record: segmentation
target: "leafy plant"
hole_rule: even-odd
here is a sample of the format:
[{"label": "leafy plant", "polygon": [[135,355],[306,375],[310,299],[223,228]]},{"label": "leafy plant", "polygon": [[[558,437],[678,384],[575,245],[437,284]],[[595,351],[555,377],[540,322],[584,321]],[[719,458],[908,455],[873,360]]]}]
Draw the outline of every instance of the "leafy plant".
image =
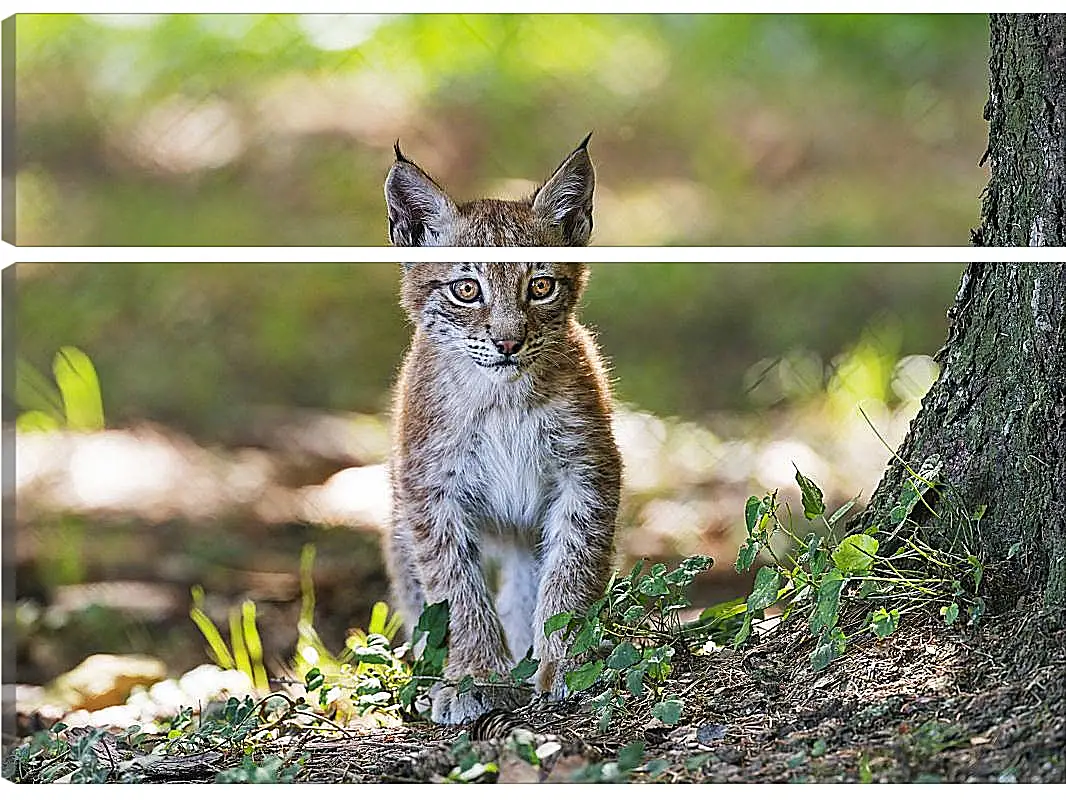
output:
[{"label": "leafy plant", "polygon": [[570,777],[571,781],[577,783],[607,783],[624,782],[632,772],[642,764],[644,756],[645,742],[639,739],[631,742],[619,749],[616,760],[591,763],[574,772]]},{"label": "leafy plant", "polygon": [[367,630],[353,629],[347,635],[344,648],[337,654],[331,653],[314,627],[315,597],[313,579],[315,548],[308,542],[301,551],[300,574],[302,604],[298,627],[298,638],[293,664],[296,673],[304,682],[309,697],[317,699],[319,708],[342,721],[359,715],[365,721],[395,719],[400,716],[403,699],[400,692],[410,681],[412,669],[405,661],[406,646],[392,647],[391,642],[401,627],[402,621],[383,601],[373,605]]},{"label": "leafy plant", "polygon": [[269,692],[269,681],[263,659],[262,643],[256,620],[256,607],[253,601],[245,599],[239,608],[231,608],[229,614],[230,643],[228,647],[217,627],[204,610],[204,592],[201,586],[195,585],[191,588],[192,602],[190,616],[206,640],[216,663],[224,669],[236,669],[248,675],[257,691]]},{"label": "leafy plant", "polygon": [[703,555],[688,557],[673,571],[663,564],[655,564],[645,573],[642,559],[625,575],[613,574],[602,597],[583,614],[566,612],[555,615],[545,622],[544,632],[548,637],[560,630],[569,644],[567,655],[585,662],[565,675],[566,686],[573,692],[584,691],[598,684],[602,689],[592,702],[600,730],[606,730],[615,715],[627,712],[634,701],[647,698],[656,701],[651,713],[668,724],[675,724],[681,715],[684,703],[677,697],[661,697],[661,688],[670,672],[677,645],[688,647],[686,631],[679,618],[680,610],[688,607],[687,590],[697,575],[709,568],[714,561]]},{"label": "leafy plant", "polygon": [[100,763],[92,745],[103,736],[103,731],[96,731],[76,739],[73,744],[61,734],[69,728],[63,723],[57,723],[46,731],[40,731],[27,741],[14,748],[5,760],[2,774],[5,779],[17,783],[31,782],[42,783],[52,783],[60,780],[73,783],[105,783],[110,775],[110,769]]},{"label": "leafy plant", "polygon": [[[562,612],[545,621],[545,635],[562,634],[568,643],[567,657],[579,663],[565,674],[566,686],[573,692],[582,692],[598,685],[602,690],[591,702],[604,730],[617,713],[626,713],[638,698],[651,707],[651,715],[672,726],[680,719],[684,707],[681,698],[662,695],[661,688],[672,668],[672,660],[679,645],[687,647],[689,638],[678,612],[687,607],[686,590],[698,574],[711,566],[712,558],[694,555],[672,570],[658,563],[645,573],[642,560],[626,575],[613,574],[603,596],[584,613]],[[394,695],[405,713],[418,716],[417,706],[427,689],[442,681],[448,636],[448,606],[444,601],[425,607],[412,634],[412,649],[417,655],[406,680]],[[528,654],[507,674],[477,678],[465,675],[455,683],[459,693],[478,687],[521,687],[536,671],[539,662]]]},{"label": "leafy plant", "polygon": [[[950,488],[941,481],[941,460],[935,456],[928,459],[917,472],[911,469],[886,520],[839,539],[834,528],[850,512],[857,497],[828,514],[822,491],[814,481],[796,469],[795,478],[801,494],[804,517],[813,526],[805,534],[795,525],[789,505],[779,505],[776,490],[761,497],[749,497],[745,507],[746,539],[739,551],[736,566],[738,573],[751,569],[762,552],[768,555],[771,563],[758,567],[752,591],[747,598],[742,623],[733,640],[736,645],[743,644],[751,634],[753,622],[775,603],[784,604],[784,616],[807,609],[809,630],[818,639],[810,657],[812,666],[819,671],[845,652],[848,642],[859,636],[872,635],[882,639],[895,632],[905,617],[924,608],[938,609],[948,625],[953,624],[964,607],[973,623],[983,614],[984,601],[979,595],[984,568],[968,546],[984,509],[969,515],[960,512]],[[919,506],[939,517],[950,515],[949,523],[959,531],[947,547],[934,547],[914,517]],[[869,608],[861,624],[843,626],[841,603],[861,602]],[[778,534],[792,545],[786,552],[778,552],[773,544]]]},{"label": "leafy plant", "polygon": [[[401,626],[401,619],[382,602],[374,604],[367,630],[355,629],[349,631],[344,647],[337,655],[329,651],[314,627],[315,594],[313,581],[314,545],[306,544],[301,552],[300,572],[302,605],[298,626],[298,637],[292,664],[295,673],[320,711],[343,721],[359,715],[370,719],[397,718],[400,712],[399,691],[410,681],[411,669],[403,660],[406,647],[393,648],[390,642]],[[262,693],[269,692],[269,681],[264,664],[261,640],[256,622],[256,608],[253,601],[247,599],[237,608],[231,609],[229,617],[230,640],[229,644],[205,612],[203,587],[193,586],[190,615],[207,642],[215,663],[226,669],[237,669],[249,675],[256,689]]]},{"label": "leafy plant", "polygon": [[254,784],[275,783],[292,783],[300,771],[302,764],[298,763],[286,766],[282,758],[277,756],[268,756],[257,762],[252,755],[245,755],[240,765],[224,770],[216,775],[215,783],[250,783]]},{"label": "leafy plant", "polygon": [[54,384],[23,358],[17,358],[16,365],[15,396],[17,404],[25,410],[15,419],[18,432],[49,431],[64,429],[83,431],[101,430],[104,426],[104,415],[99,379],[91,359],[77,347],[64,346],[57,351],[52,364]]}]

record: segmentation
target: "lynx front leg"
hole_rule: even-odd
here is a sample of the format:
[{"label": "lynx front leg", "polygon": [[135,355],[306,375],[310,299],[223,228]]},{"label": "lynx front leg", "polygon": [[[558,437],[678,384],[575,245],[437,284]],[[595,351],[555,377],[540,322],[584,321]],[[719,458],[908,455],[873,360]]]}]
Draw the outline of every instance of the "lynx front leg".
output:
[{"label": "lynx front leg", "polygon": [[594,487],[573,481],[565,486],[550,509],[544,531],[544,559],[540,580],[537,608],[534,620],[534,654],[540,661],[536,679],[536,690],[554,700],[562,699],[566,695],[565,674],[570,665],[566,656],[566,644],[560,631],[544,637],[544,623],[555,614],[566,612],[583,612],[603,591],[609,576],[613,551],[613,534],[618,501],[616,493],[598,493]]},{"label": "lynx front leg", "polygon": [[[449,498],[443,498],[432,505],[423,519],[413,521],[413,540],[421,586],[428,604],[447,600],[449,605],[449,652],[444,677],[452,681],[467,675],[484,678],[493,672],[506,673],[511,663],[499,620],[494,610],[481,568],[478,543],[465,523],[461,507]],[[460,724],[471,720],[495,706],[510,703],[491,690],[477,689],[461,694],[457,693],[453,685],[437,685],[432,695],[432,720],[442,724]]]},{"label": "lynx front leg", "polygon": [[408,639],[412,638],[413,631],[425,602],[423,590],[420,582],[414,550],[413,532],[407,519],[402,514],[395,514],[393,521],[393,529],[386,541],[385,551],[387,571],[389,575],[393,606],[401,613],[405,633]]}]

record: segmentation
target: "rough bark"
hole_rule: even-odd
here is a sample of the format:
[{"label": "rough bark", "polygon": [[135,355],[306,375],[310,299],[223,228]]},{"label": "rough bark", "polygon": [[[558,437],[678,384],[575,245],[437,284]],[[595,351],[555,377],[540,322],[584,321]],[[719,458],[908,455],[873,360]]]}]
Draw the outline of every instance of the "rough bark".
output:
[{"label": "rough bark", "polygon": [[[958,491],[955,501],[970,510],[988,506],[977,528],[974,544],[988,566],[993,605],[1006,606],[1022,598],[1041,597],[1048,605],[1066,603],[1066,264],[972,264],[966,269],[950,315],[951,325],[946,344],[936,356],[942,370],[898,452],[901,459],[916,469],[930,456],[939,456],[944,462],[942,479]],[[1066,245],[1066,15],[992,15],[991,24],[990,93],[985,115],[989,122],[990,181],[984,195],[981,227],[973,233],[975,243],[986,245]],[[863,525],[886,520],[908,474],[900,460],[893,459],[859,522]],[[932,531],[952,538],[943,517],[925,520]]]},{"label": "rough bark", "polygon": [[[967,268],[951,313],[953,322],[945,347],[937,354],[942,374],[926,396],[898,455],[915,469],[933,455],[943,460],[942,479],[958,491],[954,502],[968,512],[988,506],[976,529],[978,554],[989,567],[990,586],[1001,606],[1029,593],[1040,593],[1051,604],[1066,600],[1066,413],[1066,265],[972,264]],[[862,522],[884,522],[897,499],[908,473],[901,463],[893,459],[872,498]],[[1013,544],[1021,543],[1012,558],[1008,559]],[[946,537],[954,538],[954,531],[938,530]]]},{"label": "rough bark", "polygon": [[1066,15],[991,15],[991,47],[989,96],[984,115],[989,124],[989,145],[982,163],[990,163],[991,178],[983,195],[982,226],[973,233],[974,244],[990,246],[1063,246],[1066,242],[1066,20]]}]

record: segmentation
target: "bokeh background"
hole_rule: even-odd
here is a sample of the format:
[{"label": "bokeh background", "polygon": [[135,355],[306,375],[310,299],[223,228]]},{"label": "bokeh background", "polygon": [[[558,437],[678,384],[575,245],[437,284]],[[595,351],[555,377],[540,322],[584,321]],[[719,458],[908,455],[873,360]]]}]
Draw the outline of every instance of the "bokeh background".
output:
[{"label": "bokeh background", "polygon": [[17,243],[31,245],[380,245],[386,238],[381,187],[395,140],[461,199],[486,195],[519,197],[544,178],[590,129],[598,175],[596,243],[604,245],[966,245],[987,175],[978,165],[986,144],[987,20],[981,15],[78,15],[19,14],[15,20],[15,122],[13,140]]},{"label": "bokeh background", "polygon": [[[15,19],[15,124],[5,131],[16,169],[4,176],[20,245],[379,245],[386,241],[382,186],[395,139],[459,198],[529,192],[590,129],[598,175],[595,243],[606,245],[963,245],[977,222],[984,170],[987,21],[977,15],[473,15],[21,15]],[[203,586],[202,610],[222,628],[246,599],[255,602],[266,663],[278,673],[292,657],[304,597],[298,572],[305,545],[314,544],[315,627],[333,653],[388,592],[379,547],[388,513],[385,473],[390,386],[410,331],[397,306],[398,267],[387,264],[22,264],[4,273],[5,339],[15,342],[15,379],[4,384],[6,417],[17,417],[14,540],[5,529],[5,566],[15,568],[16,607],[3,609],[16,645],[16,676],[21,701],[101,709],[104,702],[58,691],[71,668],[93,653],[149,654],[159,675],[178,675],[211,658],[191,616],[193,586]],[[674,563],[690,553],[710,553],[718,563],[695,587],[696,604],[742,596],[751,579],[733,572],[745,498],[777,487],[794,503],[793,462],[825,488],[830,504],[869,494],[889,455],[877,435],[896,445],[933,377],[960,265],[725,264],[596,264],[583,312],[612,362],[619,405],[616,432],[627,468],[618,547],[625,566],[642,557]]]},{"label": "bokeh background", "polygon": [[[204,639],[190,619],[192,586],[204,587],[203,609],[221,628],[246,599],[255,602],[267,665],[278,674],[293,654],[302,599],[299,571],[302,547],[314,544],[315,625],[327,647],[338,651],[350,626],[366,626],[373,603],[388,597],[380,547],[389,514],[386,475],[390,387],[410,332],[397,304],[399,266],[386,264],[19,264],[5,272],[4,301],[15,349],[15,380],[5,386],[5,402],[17,419],[14,540],[5,529],[5,554],[17,585],[13,620],[19,684],[57,687],[70,669],[92,653],[148,654],[173,676],[211,659]],[[896,446],[937,371],[931,356],[945,339],[947,310],[961,274],[960,265],[595,264],[582,313],[611,361],[619,405],[615,428],[627,470],[618,539],[620,566],[643,558],[675,564],[687,554],[709,553],[718,563],[695,587],[693,600],[701,606],[746,594],[752,578],[732,569],[743,532],[744,499],[775,488],[797,509],[793,463],[824,487],[830,505],[869,495],[890,455],[877,434]],[[26,689],[19,694],[37,708],[46,695]]]}]

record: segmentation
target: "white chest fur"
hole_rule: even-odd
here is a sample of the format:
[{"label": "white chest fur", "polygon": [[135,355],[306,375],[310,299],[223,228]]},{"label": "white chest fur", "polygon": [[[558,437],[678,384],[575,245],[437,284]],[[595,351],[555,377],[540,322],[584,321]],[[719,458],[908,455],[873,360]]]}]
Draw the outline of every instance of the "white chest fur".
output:
[{"label": "white chest fur", "polygon": [[529,410],[520,411],[513,408],[491,408],[485,415],[476,435],[478,444],[471,453],[465,477],[467,484],[481,499],[478,515],[489,531],[505,535],[509,528],[525,531],[540,525],[555,473],[542,428],[544,412]]}]

